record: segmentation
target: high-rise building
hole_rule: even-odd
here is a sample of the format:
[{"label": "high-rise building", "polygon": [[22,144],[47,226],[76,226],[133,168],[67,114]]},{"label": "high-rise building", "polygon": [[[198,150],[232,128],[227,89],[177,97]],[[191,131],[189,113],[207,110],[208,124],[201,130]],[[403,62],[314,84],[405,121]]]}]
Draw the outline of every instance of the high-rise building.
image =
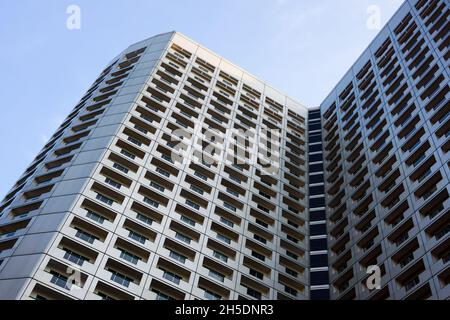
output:
[{"label": "high-rise building", "polygon": [[22,176],[1,205],[0,234],[0,297],[16,299],[62,298],[91,299],[111,298],[120,299],[306,299],[309,295],[307,240],[307,183],[306,131],[307,108],[178,33],[173,32],[156,36],[133,45],[118,56],[102,73]]},{"label": "high-rise building", "polygon": [[[450,206],[449,193],[450,105],[449,74],[450,42],[449,1],[429,0],[407,0],[321,105],[323,124],[323,151],[325,171],[325,185],[328,227],[331,299],[423,299],[427,298],[446,299],[450,297],[449,277],[450,273]],[[373,265],[381,268],[381,290],[369,290],[366,286],[367,268]]]},{"label": "high-rise building", "polygon": [[136,43],[112,60],[0,204],[0,299],[446,299],[450,298],[450,215],[449,110],[450,5],[448,0],[407,0],[319,107],[306,107],[181,34],[173,31]]}]

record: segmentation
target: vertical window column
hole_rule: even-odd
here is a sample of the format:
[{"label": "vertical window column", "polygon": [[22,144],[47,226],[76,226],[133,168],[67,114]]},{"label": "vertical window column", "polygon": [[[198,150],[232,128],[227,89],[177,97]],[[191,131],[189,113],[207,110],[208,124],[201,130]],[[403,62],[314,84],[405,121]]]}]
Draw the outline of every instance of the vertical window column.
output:
[{"label": "vertical window column", "polygon": [[309,207],[310,239],[310,296],[311,300],[329,300],[329,286],[328,263],[327,238],[325,207],[324,172],[323,165],[322,130],[320,109],[309,110],[308,125],[309,187]]}]

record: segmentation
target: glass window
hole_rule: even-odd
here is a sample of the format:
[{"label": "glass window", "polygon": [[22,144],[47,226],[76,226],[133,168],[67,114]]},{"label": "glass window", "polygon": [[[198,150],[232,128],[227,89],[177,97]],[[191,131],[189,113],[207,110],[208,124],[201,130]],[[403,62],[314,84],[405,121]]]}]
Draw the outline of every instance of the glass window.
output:
[{"label": "glass window", "polygon": [[326,250],[327,248],[327,240],[325,239],[311,239],[310,242],[310,247],[311,251],[317,251]]},{"label": "glass window", "polygon": [[209,276],[213,278],[222,282],[224,282],[225,277],[224,275],[220,273],[210,269],[209,272]]},{"label": "glass window", "polygon": [[175,260],[184,264],[187,258],[173,251],[170,251],[169,256],[171,258]]},{"label": "glass window", "polygon": [[310,164],[309,167],[310,172],[322,172],[324,171],[323,166],[323,164],[321,163],[317,164]]},{"label": "glass window", "polygon": [[263,273],[260,272],[256,270],[252,269],[249,270],[250,275],[251,275],[257,278],[262,280],[264,277]]},{"label": "glass window", "polygon": [[325,198],[323,197],[319,197],[321,198],[311,198],[309,201],[311,209],[312,208],[316,208],[325,207]]},{"label": "glass window", "polygon": [[123,259],[133,264],[137,264],[139,260],[140,260],[138,256],[132,254],[124,250],[122,250],[120,256]]},{"label": "glass window", "polygon": [[319,162],[323,161],[323,157],[322,153],[317,153],[319,154],[313,154],[309,155],[309,162]]},{"label": "glass window", "polygon": [[326,224],[313,224],[315,225],[310,225],[310,235],[314,236],[319,235],[325,235],[326,233]]},{"label": "glass window", "polygon": [[213,256],[218,259],[224,262],[227,262],[228,261],[228,257],[225,255],[217,251],[213,251]]},{"label": "glass window", "polygon": [[322,150],[322,144],[316,144],[312,145],[309,145],[309,152],[321,152]]},{"label": "glass window", "polygon": [[[324,174],[313,174],[315,175],[310,175],[309,178],[311,184],[319,183],[323,183],[324,180],[323,175]],[[321,172],[323,170],[322,168]]]},{"label": "glass window", "polygon": [[322,140],[322,136],[320,135],[313,135],[309,136],[309,143],[314,143],[321,142]]},{"label": "glass window", "polygon": [[143,244],[144,244],[147,239],[147,238],[133,231],[130,231],[129,234],[129,238],[130,238],[139,242]]},{"label": "glass window", "polygon": [[195,226],[196,222],[193,220],[185,216],[181,216],[180,220],[192,226]]},{"label": "glass window", "polygon": [[321,125],[319,121],[318,123],[310,124],[309,125],[309,131],[321,130]]},{"label": "glass window", "polygon": [[322,254],[324,255],[311,255],[310,258],[310,265],[312,268],[326,266],[328,265],[328,259],[326,254]]},{"label": "glass window", "polygon": [[324,186],[322,185],[320,186],[314,186],[309,188],[310,194],[311,195],[321,195],[325,193]]},{"label": "glass window", "polygon": [[105,221],[105,218],[104,218],[96,213],[92,212],[93,211],[88,211],[86,215],[86,216],[92,220],[101,224]]}]

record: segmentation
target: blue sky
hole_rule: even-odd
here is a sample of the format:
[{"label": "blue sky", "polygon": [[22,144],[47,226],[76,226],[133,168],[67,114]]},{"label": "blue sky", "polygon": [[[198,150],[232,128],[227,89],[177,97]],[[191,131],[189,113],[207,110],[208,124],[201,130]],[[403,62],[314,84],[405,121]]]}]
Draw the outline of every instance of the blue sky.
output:
[{"label": "blue sky", "polygon": [[[401,4],[402,0],[166,0],[74,0],[70,1],[60,0],[0,0],[0,63],[2,74],[0,78],[0,95],[2,103],[0,107],[0,198],[4,196],[108,62],[117,54],[132,43],[159,33],[175,30],[179,31],[245,69],[306,105],[318,105],[372,40],[379,30],[367,28],[368,15],[367,10],[372,4],[379,7],[383,25]],[[81,10],[81,30],[66,29],[67,8],[71,4],[78,5]]]}]

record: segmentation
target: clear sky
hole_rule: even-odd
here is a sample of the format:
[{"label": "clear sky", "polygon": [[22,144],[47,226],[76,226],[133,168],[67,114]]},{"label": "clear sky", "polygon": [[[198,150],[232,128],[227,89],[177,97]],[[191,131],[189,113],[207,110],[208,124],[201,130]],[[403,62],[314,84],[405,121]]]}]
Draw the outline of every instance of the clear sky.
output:
[{"label": "clear sky", "polygon": [[[16,181],[101,71],[112,58],[131,44],[159,33],[175,30],[183,33],[304,104],[310,106],[318,106],[379,31],[366,25],[374,5],[379,9],[382,26],[392,15],[404,0],[144,0],[18,0],[0,0],[0,99],[0,201]],[[66,25],[69,15],[66,11],[69,5],[77,5],[81,11],[81,29],[69,30]]]}]

